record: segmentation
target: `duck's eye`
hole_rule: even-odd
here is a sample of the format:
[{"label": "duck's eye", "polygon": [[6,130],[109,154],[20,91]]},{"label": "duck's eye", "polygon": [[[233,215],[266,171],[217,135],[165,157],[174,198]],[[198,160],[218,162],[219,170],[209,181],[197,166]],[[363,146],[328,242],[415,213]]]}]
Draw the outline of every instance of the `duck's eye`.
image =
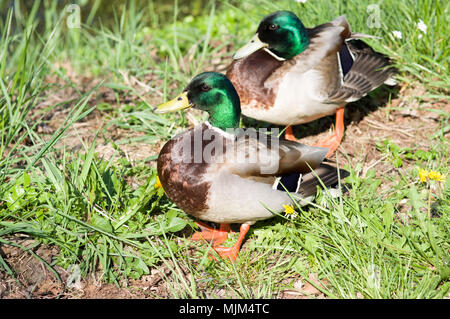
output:
[{"label": "duck's eye", "polygon": [[274,24],[269,24],[267,28],[269,29],[267,30],[273,31],[277,29],[278,29],[278,25]]},{"label": "duck's eye", "polygon": [[211,88],[210,86],[204,83],[203,85],[202,83],[201,90],[205,92],[210,90]]}]

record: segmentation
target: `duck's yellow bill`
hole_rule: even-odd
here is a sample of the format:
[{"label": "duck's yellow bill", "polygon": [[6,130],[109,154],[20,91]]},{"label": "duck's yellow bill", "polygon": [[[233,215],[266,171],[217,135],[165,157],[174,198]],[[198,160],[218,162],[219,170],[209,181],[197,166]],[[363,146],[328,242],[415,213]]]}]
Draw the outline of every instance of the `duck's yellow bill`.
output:
[{"label": "duck's yellow bill", "polygon": [[268,47],[268,44],[261,41],[259,38],[258,34],[255,34],[249,42],[238,50],[233,56],[233,59],[237,60],[246,57],[262,48],[264,48]]},{"label": "duck's yellow bill", "polygon": [[192,104],[190,104],[187,96],[187,92],[184,92],[179,95],[173,99],[165,103],[158,105],[154,110],[154,112],[160,114],[178,111],[179,110],[181,110],[192,107]]}]

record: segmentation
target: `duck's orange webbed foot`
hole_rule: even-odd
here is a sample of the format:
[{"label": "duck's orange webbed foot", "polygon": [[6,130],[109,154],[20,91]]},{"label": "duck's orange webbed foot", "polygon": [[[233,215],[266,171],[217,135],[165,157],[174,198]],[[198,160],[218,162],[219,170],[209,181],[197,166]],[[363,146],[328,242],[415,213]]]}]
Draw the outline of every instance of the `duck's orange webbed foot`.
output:
[{"label": "duck's orange webbed foot", "polygon": [[344,132],[344,108],[341,108],[337,110],[336,115],[336,125],[334,134],[327,138],[318,142],[313,146],[320,147],[324,147],[329,148],[329,152],[327,153],[326,157],[329,157],[336,151],[340,144],[342,140]]},{"label": "duck's orange webbed foot", "polygon": [[285,134],[285,139],[288,140],[296,142],[298,141],[293,133],[293,130],[291,125],[287,126],[286,125]]},{"label": "duck's orange webbed foot", "polygon": [[[213,248],[218,255],[222,258],[226,259],[227,258],[232,260],[236,260],[240,250],[240,248],[245,237],[250,228],[250,225],[246,224],[242,224],[240,228],[240,231],[239,236],[235,244],[231,247],[213,247]],[[210,256],[215,260],[214,256]]]},{"label": "duck's orange webbed foot", "polygon": [[208,225],[201,222],[195,222],[201,230],[200,232],[196,232],[192,235],[191,240],[196,241],[204,240],[209,241],[213,241],[213,246],[219,245],[226,241],[229,233],[231,229],[229,224],[221,223],[219,229],[212,228]]}]

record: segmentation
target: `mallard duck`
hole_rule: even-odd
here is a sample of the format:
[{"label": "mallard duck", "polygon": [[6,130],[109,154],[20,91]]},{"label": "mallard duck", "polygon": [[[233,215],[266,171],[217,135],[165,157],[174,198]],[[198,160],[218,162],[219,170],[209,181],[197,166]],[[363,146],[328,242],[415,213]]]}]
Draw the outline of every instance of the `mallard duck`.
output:
[{"label": "mallard duck", "polygon": [[[213,241],[213,248],[221,257],[235,259],[246,234],[253,223],[276,216],[270,210],[279,213],[295,200],[304,204],[315,196],[319,183],[326,187],[337,184],[339,176],[344,177],[344,171],[322,163],[328,148],[309,146],[265,134],[258,134],[255,129],[249,134],[242,134],[243,130],[234,130],[239,128],[241,111],[239,97],[233,85],[225,75],[213,72],[205,72],[194,77],[181,94],[170,101],[155,107],[155,113],[166,113],[193,107],[210,113],[207,121],[172,138],[162,147],[157,162],[157,170],[160,182],[168,198],[187,213],[200,220],[221,224],[219,229],[213,228],[204,223],[199,223],[201,231],[194,234],[192,239],[197,240],[204,239]],[[233,247],[219,247],[227,238],[231,223],[241,223],[239,236]]]},{"label": "mallard duck", "polygon": [[237,90],[241,101],[242,113],[249,117],[275,124],[286,126],[285,138],[295,141],[291,126],[309,122],[336,113],[335,134],[315,145],[329,148],[328,157],[336,150],[342,139],[344,131],[344,106],[348,103],[358,100],[372,90],[383,84],[395,85],[393,68],[387,68],[390,64],[389,59],[381,53],[376,52],[368,45],[357,39],[370,36],[352,32],[345,16],[341,16],[332,21],[310,29],[305,27],[298,17],[290,11],[278,11],[267,16],[261,21],[256,33],[247,45],[238,50],[233,56],[234,60],[228,68],[226,74]]}]

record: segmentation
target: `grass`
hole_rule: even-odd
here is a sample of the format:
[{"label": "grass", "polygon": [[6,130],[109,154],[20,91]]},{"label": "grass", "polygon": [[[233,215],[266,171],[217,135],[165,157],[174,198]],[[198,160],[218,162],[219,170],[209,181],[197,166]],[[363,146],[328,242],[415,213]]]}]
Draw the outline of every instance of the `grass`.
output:
[{"label": "grass", "polygon": [[[347,195],[337,200],[322,192],[313,206],[297,207],[298,217],[292,220],[281,216],[258,223],[250,230],[245,247],[235,263],[209,261],[206,244],[191,244],[182,234],[193,225],[192,219],[168,200],[161,189],[155,188],[156,174],[153,164],[160,144],[187,127],[189,121],[184,114],[154,115],[152,107],[177,93],[195,74],[214,67],[215,59],[225,63],[233,50],[246,42],[255,31],[259,20],[267,13],[281,8],[295,11],[307,26],[323,23],[345,13],[355,31],[382,37],[368,41],[374,48],[392,56],[399,70],[399,79],[405,87],[426,87],[426,94],[409,98],[425,101],[447,100],[449,49],[445,41],[449,28],[446,20],[449,4],[443,1],[379,1],[380,28],[370,28],[366,23],[371,12],[366,9],[374,1],[348,1],[330,5],[328,1],[309,1],[303,4],[292,1],[262,1],[241,2],[209,1],[203,6],[195,4],[191,15],[186,4],[175,1],[173,8],[162,10],[156,2],[132,2],[113,13],[111,22],[95,18],[103,11],[99,1],[89,13],[79,29],[69,29],[65,23],[67,12],[46,2],[35,2],[31,8],[11,10],[0,18],[0,90],[0,246],[14,245],[31,253],[53,272],[55,265],[70,268],[77,264],[83,277],[96,275],[119,286],[157,270],[161,272],[170,297],[179,298],[229,297],[246,298],[275,298],[285,289],[296,290],[292,285],[298,280],[316,287],[326,297],[337,298],[442,298],[448,295],[450,269],[448,232],[449,214],[449,181],[420,183],[417,167],[434,170],[448,176],[448,114],[439,113],[439,128],[427,141],[429,148],[401,147],[391,140],[378,141],[377,152],[392,173],[380,176],[375,166],[367,170],[361,161],[344,167],[352,173],[345,181],[352,186]],[[59,247],[59,257],[49,263],[14,241],[14,234],[27,234],[40,243]],[[75,151],[67,139],[69,132],[77,134],[76,123],[88,123],[97,114],[105,119],[104,125],[90,130],[89,135],[76,138],[79,149]],[[120,147],[127,144],[154,145],[155,152],[142,160],[130,160]],[[57,111],[65,118],[50,134],[40,134],[39,127],[46,125]],[[105,142],[112,144],[115,153],[108,158],[96,152],[96,147]],[[17,273],[0,253],[0,268],[13,278]],[[113,99],[103,100],[98,98],[101,89],[113,91]],[[127,132],[116,139],[109,136],[113,127]],[[426,34],[415,27],[420,18],[428,26]],[[67,90],[73,93],[58,100],[52,98]],[[402,31],[402,40],[393,37],[393,30]],[[84,76],[91,82],[88,86],[79,79]],[[313,273],[321,283],[311,279]],[[67,62],[71,68],[60,67]]]}]

